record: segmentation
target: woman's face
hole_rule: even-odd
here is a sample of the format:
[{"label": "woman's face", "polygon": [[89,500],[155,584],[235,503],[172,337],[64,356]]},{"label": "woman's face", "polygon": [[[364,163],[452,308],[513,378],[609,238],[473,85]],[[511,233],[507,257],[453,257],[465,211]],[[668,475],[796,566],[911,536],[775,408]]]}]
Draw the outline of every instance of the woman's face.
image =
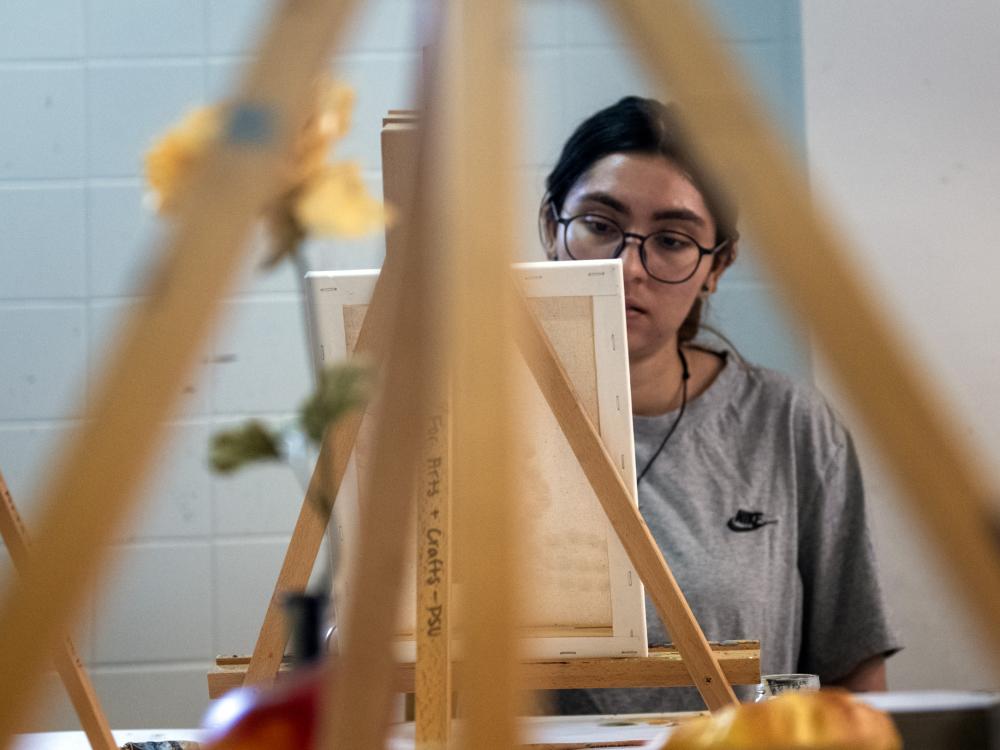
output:
[{"label": "woman's face", "polygon": [[[687,233],[705,248],[715,245],[716,227],[700,192],[674,163],[662,156],[626,153],[610,154],[597,162],[577,182],[567,195],[560,217],[567,218],[586,213],[597,214],[613,220],[626,232],[643,235],[667,229]],[[676,334],[704,285],[713,290],[724,268],[712,269],[712,257],[703,257],[694,275],[682,284],[665,284],[650,277],[642,266],[637,239],[629,239],[622,254],[627,324],[630,358],[637,361],[676,346]],[[564,225],[555,226],[555,257],[569,260],[565,245]]]}]

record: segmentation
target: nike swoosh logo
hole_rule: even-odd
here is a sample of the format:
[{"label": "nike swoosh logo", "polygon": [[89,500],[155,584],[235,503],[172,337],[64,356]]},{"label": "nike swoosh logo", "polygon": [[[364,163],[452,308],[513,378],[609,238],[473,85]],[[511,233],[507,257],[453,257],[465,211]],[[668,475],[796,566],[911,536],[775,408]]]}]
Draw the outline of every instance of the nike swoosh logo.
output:
[{"label": "nike swoosh logo", "polygon": [[727,527],[734,532],[745,532],[754,531],[768,525],[777,523],[777,520],[757,520],[750,522],[745,522],[732,518],[727,521]]}]

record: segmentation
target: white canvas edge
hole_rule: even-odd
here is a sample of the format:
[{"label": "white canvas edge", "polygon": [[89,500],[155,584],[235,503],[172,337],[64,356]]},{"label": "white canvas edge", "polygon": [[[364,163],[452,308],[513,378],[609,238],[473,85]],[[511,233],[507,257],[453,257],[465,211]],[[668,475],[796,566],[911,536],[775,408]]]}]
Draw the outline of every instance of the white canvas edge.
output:
[{"label": "white canvas edge", "polygon": [[[377,271],[311,272],[306,274],[311,353],[311,358],[322,367],[346,360],[348,356],[344,332],[345,324],[343,312],[345,305],[364,304],[370,299],[377,279]],[[335,533],[335,556],[348,548],[344,536],[357,540],[360,531],[356,526],[350,533],[344,530],[348,519],[358,520],[360,516],[358,483],[355,456],[352,451],[334,506],[334,514],[327,532],[328,542]],[[337,576],[335,583],[340,587],[333,599],[334,622],[342,621],[337,605],[341,595],[350,601],[352,584],[347,576]]]},{"label": "white canvas edge", "polygon": [[[527,297],[590,296],[593,300],[596,372],[601,435],[631,491],[632,501],[637,506],[637,499],[622,276],[621,260],[521,263],[513,267]],[[609,522],[607,535],[612,612],[612,636],[534,637],[521,640],[522,653],[529,658],[628,656],[648,656],[644,588]],[[344,337],[343,306],[369,303],[378,275],[378,270],[311,272],[307,275],[313,354],[323,363],[343,360],[347,355]],[[358,518],[357,473],[352,455],[336,504],[338,537],[343,541],[342,514]],[[396,657],[403,661],[414,661],[416,654],[415,639],[396,641]]]}]

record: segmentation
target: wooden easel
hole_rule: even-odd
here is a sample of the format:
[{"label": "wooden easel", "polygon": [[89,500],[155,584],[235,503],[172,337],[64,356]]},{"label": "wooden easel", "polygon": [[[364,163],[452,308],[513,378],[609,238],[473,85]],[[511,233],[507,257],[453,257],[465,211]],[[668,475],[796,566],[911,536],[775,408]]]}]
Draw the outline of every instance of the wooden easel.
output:
[{"label": "wooden easel", "polygon": [[[142,303],[113,347],[82,426],[61,453],[40,499],[42,514],[28,564],[0,601],[0,748],[4,748],[38,691],[43,667],[96,581],[113,535],[126,526],[141,480],[149,473],[179,393],[176,386],[193,369],[245,253],[251,226],[279,188],[284,157],[305,114],[311,78],[325,66],[357,0],[285,0],[279,3],[232,101],[223,135],[195,176]],[[659,83],[685,109],[699,153],[728,181],[740,199],[761,258],[793,307],[812,325],[812,331],[886,457],[991,643],[1000,643],[1000,565],[986,500],[992,484],[918,373],[919,369],[841,249],[848,245],[816,209],[795,158],[788,153],[693,0],[608,0],[608,5]],[[458,271],[465,280],[500,278],[511,241],[513,184],[502,168],[512,162],[509,67],[510,4],[490,0],[445,3],[448,14],[467,13],[453,33],[454,58],[441,67],[452,75],[439,102],[466,114],[467,127],[441,118],[456,153],[445,158],[448,196],[461,209],[445,228],[467,248],[477,245],[472,217],[490,209],[500,231],[481,240],[478,257],[460,258]],[[383,706],[392,687],[388,624],[400,570],[393,550],[375,551],[370,533],[361,550],[381,564],[365,568],[374,596],[349,614],[369,661],[346,654],[328,681],[346,681],[348,689],[331,691],[320,739],[326,748],[379,748],[385,729]],[[513,717],[516,674],[509,621],[476,618],[470,623],[468,747],[490,750],[516,745]],[[398,371],[415,376],[420,407],[401,435],[387,436],[376,449],[383,466],[398,461],[411,479],[420,455],[403,438],[419,440],[430,403],[421,368],[429,365],[408,336],[417,329],[402,308],[384,339],[395,384],[405,383]],[[482,284],[469,283],[460,308],[476,320],[499,311],[500,300],[481,305],[467,295],[486,295]],[[500,577],[477,568],[475,582],[494,599],[507,601],[510,588]],[[476,537],[491,561],[502,558],[507,529],[489,527],[496,538]],[[385,523],[384,536],[400,543],[404,534],[391,513],[379,507],[372,523]],[[399,477],[386,477],[378,489],[407,494]],[[490,369],[500,360],[485,356],[477,371],[491,387]],[[485,414],[485,427],[506,434],[501,415]],[[477,517],[493,524],[496,508],[485,507]],[[472,611],[489,602],[474,589]],[[398,300],[415,303],[408,282]],[[506,474],[499,470],[496,483],[505,492]],[[419,268],[412,269],[416,282],[425,283]],[[485,460],[486,470],[504,465]]]},{"label": "wooden easel", "polygon": [[[112,735],[108,721],[89,677],[81,661],[71,638],[67,635],[61,641],[53,654],[53,662],[72,704],[84,732],[93,750],[117,750],[118,746]],[[27,533],[2,472],[0,472],[0,537],[8,550],[16,571],[20,571],[27,564],[30,553]]]}]

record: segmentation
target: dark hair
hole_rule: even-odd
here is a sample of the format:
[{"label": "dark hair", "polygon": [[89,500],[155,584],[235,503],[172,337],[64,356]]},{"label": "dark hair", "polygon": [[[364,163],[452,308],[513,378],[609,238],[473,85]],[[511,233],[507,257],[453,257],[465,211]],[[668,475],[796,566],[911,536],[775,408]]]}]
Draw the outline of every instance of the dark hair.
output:
[{"label": "dark hair", "polygon": [[[730,265],[736,257],[738,239],[736,206],[695,158],[685,135],[678,108],[652,99],[629,96],[597,112],[582,122],[566,142],[555,166],[545,181],[547,190],[542,202],[539,217],[544,239],[554,239],[547,235],[552,223],[546,222],[552,210],[558,215],[569,192],[577,182],[596,162],[609,155],[617,153],[634,153],[660,155],[677,165],[702,195],[716,225],[715,243],[730,240],[713,258],[714,267]],[[692,340],[699,330],[702,302],[700,295],[678,333],[680,341]]]}]

